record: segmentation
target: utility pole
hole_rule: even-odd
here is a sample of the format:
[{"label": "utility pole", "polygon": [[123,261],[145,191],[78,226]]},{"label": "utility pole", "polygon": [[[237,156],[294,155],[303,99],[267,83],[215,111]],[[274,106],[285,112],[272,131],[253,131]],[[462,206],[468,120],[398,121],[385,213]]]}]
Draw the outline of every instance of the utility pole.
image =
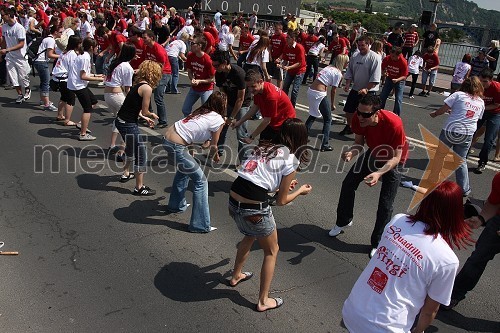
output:
[{"label": "utility pole", "polygon": [[435,24],[434,23],[436,22],[437,10],[438,4],[439,4],[441,0],[428,0],[433,3],[434,3],[433,13],[431,23]]}]

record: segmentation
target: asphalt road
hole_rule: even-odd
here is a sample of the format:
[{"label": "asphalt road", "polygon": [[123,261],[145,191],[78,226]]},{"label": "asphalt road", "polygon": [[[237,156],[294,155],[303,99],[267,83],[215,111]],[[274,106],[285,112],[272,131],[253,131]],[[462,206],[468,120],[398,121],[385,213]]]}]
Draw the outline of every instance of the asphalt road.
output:
[{"label": "asphalt road", "polygon": [[[0,160],[0,241],[6,242],[3,251],[20,251],[18,256],[0,256],[0,280],[2,304],[0,308],[0,332],[292,332],[345,332],[341,325],[341,308],[359,274],[368,261],[369,239],[373,227],[380,185],[370,188],[361,184],[356,199],[354,226],[336,238],[330,238],[327,233],[334,223],[341,183],[350,166],[339,162],[342,146],[350,144],[353,137],[340,137],[336,135],[343,125],[332,126],[331,142],[334,152],[315,152],[312,165],[299,176],[299,183],[310,183],[314,188],[310,195],[299,198],[289,206],[273,208],[279,230],[280,253],[272,286],[272,295],[284,297],[285,305],[278,310],[260,314],[254,311],[259,289],[258,276],[234,289],[224,284],[234,261],[237,243],[242,237],[227,212],[227,194],[235,175],[231,160],[205,169],[209,175],[209,195],[212,223],[218,230],[208,234],[193,234],[186,232],[190,213],[166,215],[164,211],[173,179],[173,168],[167,165],[161,143],[161,132],[142,128],[149,137],[151,166],[145,178],[147,184],[158,191],[157,196],[140,198],[132,196],[133,182],[119,183],[120,165],[105,153],[109,144],[111,115],[103,106],[93,114],[90,128],[98,139],[92,143],[78,142],[76,129],[64,127],[54,121],[55,113],[44,112],[38,105],[37,89],[34,85],[31,101],[16,106],[14,90],[0,90],[0,137],[2,156]],[[454,311],[441,313],[426,332],[500,332],[500,296],[498,285],[499,262],[497,258],[490,263],[478,285]],[[421,148],[420,123],[437,135],[445,117],[431,119],[427,113],[443,104],[443,96],[434,94],[430,97],[405,98],[402,117],[414,148],[410,155],[408,179],[420,178],[427,163],[425,151]],[[492,178],[500,166],[492,163],[490,168],[481,176],[470,173],[473,198],[484,200],[489,192]],[[181,76],[180,95],[165,95],[170,123],[180,118],[187,80]],[[413,194],[412,190],[400,188],[396,199],[394,213],[406,212]],[[255,245],[245,269],[259,273],[263,252]],[[457,252],[462,264],[473,249],[469,249]],[[306,89],[303,85],[300,91],[299,104],[306,105]],[[306,108],[298,104],[298,118],[307,119]],[[104,107],[102,88],[93,87],[94,91]],[[236,148],[235,133],[230,131],[228,143]],[[73,120],[78,120],[82,110],[78,103]],[[315,136],[320,133],[321,125],[320,121],[313,126]],[[53,102],[60,96],[51,93]],[[320,146],[312,137],[311,145]],[[345,99],[345,94],[341,93],[337,100]]]}]

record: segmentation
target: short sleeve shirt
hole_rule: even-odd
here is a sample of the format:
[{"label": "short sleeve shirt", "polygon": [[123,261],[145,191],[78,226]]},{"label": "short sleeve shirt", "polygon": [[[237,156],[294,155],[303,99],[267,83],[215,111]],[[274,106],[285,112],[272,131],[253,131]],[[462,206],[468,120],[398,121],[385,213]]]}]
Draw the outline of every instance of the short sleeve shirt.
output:
[{"label": "short sleeve shirt", "polygon": [[247,107],[251,104],[251,99],[249,91],[246,87],[245,78],[245,71],[241,67],[232,64],[231,69],[228,73],[222,72],[216,72],[215,75],[216,85],[222,90],[226,93],[228,101],[228,106],[234,106],[237,99],[238,91],[245,89],[245,94],[242,106]]},{"label": "short sleeve shirt", "polygon": [[198,116],[192,117],[189,116],[176,122],[174,125],[177,132],[188,144],[195,143],[203,143],[212,138],[212,133],[217,131],[224,122],[224,120],[221,115],[213,111]]},{"label": "short sleeve shirt", "polygon": [[285,92],[271,83],[267,82],[264,82],[264,88],[262,93],[258,94],[254,94],[254,102],[259,108],[263,117],[268,117],[272,119],[268,126],[276,131],[280,129],[282,124],[287,119],[296,117],[296,112],[290,100]]},{"label": "short sleeve shirt", "polygon": [[[191,70],[193,75],[193,79],[204,80],[215,76],[215,69],[212,65],[212,61],[209,55],[205,53],[199,58],[194,52],[189,52],[187,58],[186,64],[186,68]],[[214,85],[213,82],[196,85],[191,88],[195,91],[200,92],[212,90]]]},{"label": "short sleeve shirt", "polygon": [[469,136],[473,135],[477,128],[477,121],[482,117],[485,107],[483,99],[477,97],[473,97],[462,91],[459,91],[454,93],[445,99],[444,103],[450,107],[451,111],[443,126],[443,129],[449,131]]},{"label": "short sleeve shirt", "polygon": [[[500,82],[492,81],[491,80],[490,86],[484,91],[484,95],[483,99],[485,103],[485,106],[493,104],[500,104]],[[500,107],[495,108],[497,109],[486,111],[489,112],[500,113]]]}]

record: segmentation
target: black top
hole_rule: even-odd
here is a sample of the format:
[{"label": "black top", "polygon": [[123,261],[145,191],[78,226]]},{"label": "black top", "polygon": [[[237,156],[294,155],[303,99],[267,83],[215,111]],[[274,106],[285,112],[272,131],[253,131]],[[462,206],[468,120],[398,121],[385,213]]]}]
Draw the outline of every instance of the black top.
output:
[{"label": "black top", "polygon": [[387,39],[387,40],[391,45],[401,47],[403,46],[404,42],[402,35],[397,33],[391,32],[393,33],[390,33]]},{"label": "black top", "polygon": [[123,104],[118,112],[117,117],[124,121],[128,123],[137,123],[138,121],[139,114],[142,108],[142,103],[143,99],[138,93],[139,87],[148,83],[142,82],[132,87],[127,95]]},{"label": "black top", "polygon": [[428,30],[423,34],[424,40],[424,44],[423,46],[424,50],[430,46],[435,46],[436,42],[436,41],[439,37],[439,34],[437,30],[435,31]]},{"label": "black top", "polygon": [[231,63],[231,69],[228,73],[222,72],[216,72],[215,76],[216,86],[220,88],[227,96],[228,102],[228,106],[234,106],[237,99],[238,91],[239,90],[245,89],[245,93],[244,100],[242,106],[246,107],[250,106],[251,102],[251,96],[248,89],[246,88],[245,79],[245,71],[240,67]]},{"label": "black top", "polygon": [[498,48],[494,48],[496,49],[490,50],[492,51],[488,53],[488,55],[496,59],[495,61],[489,61],[489,68],[493,70],[494,71],[496,71],[496,69],[498,62],[499,53],[500,53]]},{"label": "black top", "polygon": [[170,31],[168,27],[163,25],[160,27],[155,26],[153,29],[154,34],[157,36],[157,41],[160,45],[161,44],[165,43],[170,34]]}]

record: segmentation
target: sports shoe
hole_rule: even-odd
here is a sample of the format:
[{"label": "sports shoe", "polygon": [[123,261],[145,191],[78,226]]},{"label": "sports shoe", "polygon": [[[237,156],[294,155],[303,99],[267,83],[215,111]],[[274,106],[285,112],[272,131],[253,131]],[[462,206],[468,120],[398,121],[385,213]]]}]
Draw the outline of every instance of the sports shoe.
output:
[{"label": "sports shoe", "polygon": [[217,227],[215,227],[211,226],[210,229],[210,231],[214,231],[217,230]]},{"label": "sports shoe", "polygon": [[430,91],[427,91],[425,95],[426,97],[430,96]]},{"label": "sports shoe", "polygon": [[419,93],[418,96],[425,96],[426,95],[425,91],[423,91]]},{"label": "sports shoe", "polygon": [[29,100],[31,96],[31,90],[30,88],[26,88],[25,91],[25,92],[24,96],[23,96],[25,100]]},{"label": "sports shoe", "polygon": [[51,102],[48,106],[44,106],[44,111],[58,112],[58,108],[52,103]]},{"label": "sports shoe", "polygon": [[352,220],[350,223],[343,227],[340,227],[336,225],[330,230],[329,235],[329,236],[334,237],[338,235],[342,232],[344,228],[351,227],[353,223]]},{"label": "sports shoe", "polygon": [[372,248],[369,254],[369,258],[372,258],[375,254],[377,250],[377,248]]},{"label": "sports shoe", "polygon": [[134,188],[133,193],[133,195],[140,196],[151,196],[156,194],[156,191],[152,189],[147,186],[143,185],[140,189]]},{"label": "sports shoe", "polygon": [[[81,124],[80,122],[75,125],[76,128],[81,130]],[[92,132],[88,127],[86,130],[86,133],[92,133]]]},{"label": "sports shoe", "polygon": [[79,137],[79,141],[91,141],[96,140],[96,137],[91,135],[87,133],[85,135],[81,135],[80,133]]},{"label": "sports shoe", "polygon": [[408,97],[411,99],[414,99],[414,96],[412,95]]},{"label": "sports shoe", "polygon": [[475,169],[474,173],[478,174],[482,174],[485,170],[486,164],[484,163],[479,163],[478,167]]},{"label": "sports shoe", "polygon": [[16,103],[19,104],[20,104],[25,101],[24,96],[22,95],[18,95],[17,100],[16,98]]},{"label": "sports shoe", "polygon": [[322,146],[320,150],[322,152],[329,151],[333,151],[333,147],[332,147],[329,145],[325,146]]}]

